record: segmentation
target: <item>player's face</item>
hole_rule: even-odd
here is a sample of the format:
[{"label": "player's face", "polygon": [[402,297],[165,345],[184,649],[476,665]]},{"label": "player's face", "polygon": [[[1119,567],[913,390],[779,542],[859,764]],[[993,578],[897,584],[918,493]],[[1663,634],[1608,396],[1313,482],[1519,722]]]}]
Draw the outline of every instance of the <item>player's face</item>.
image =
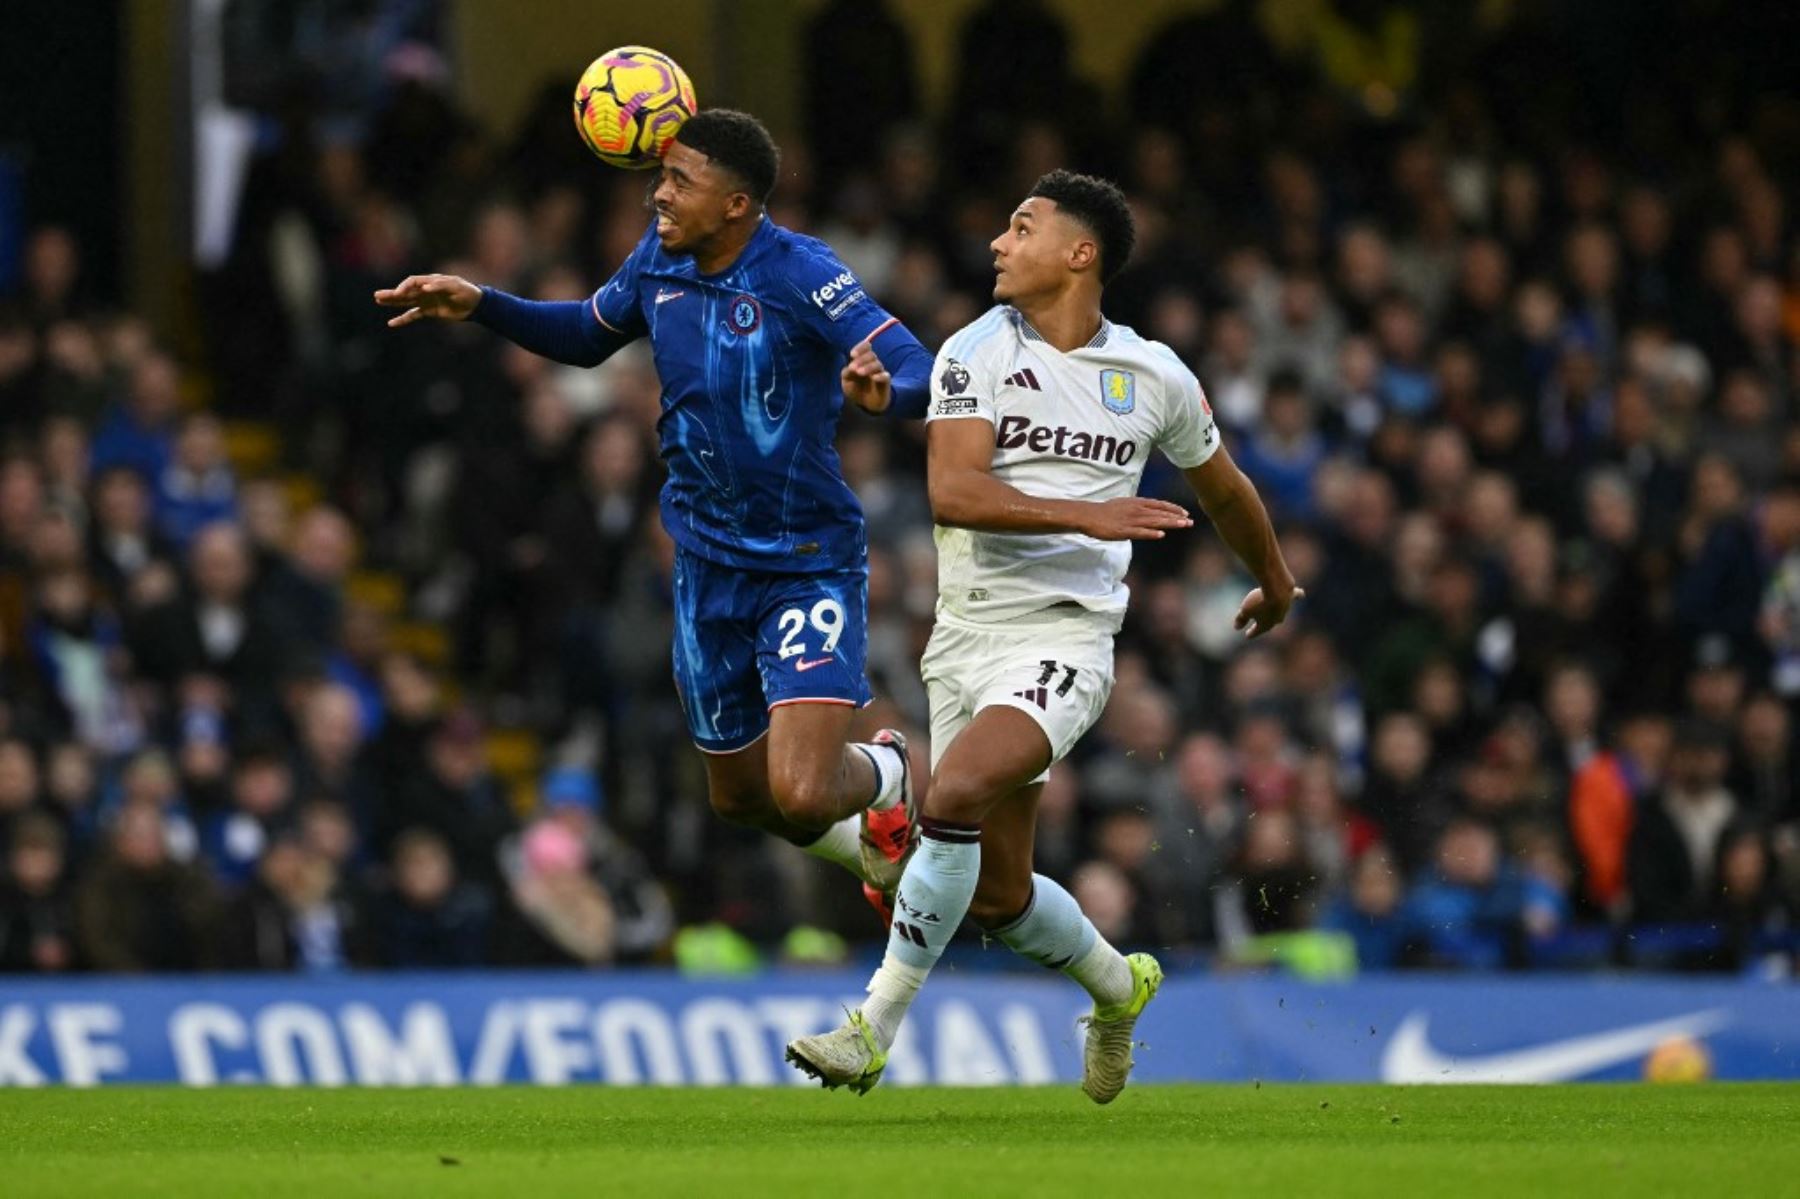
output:
[{"label": "player's face", "polygon": [[1013,214],[1007,230],[991,243],[996,273],[994,297],[999,302],[1016,302],[1022,298],[1054,292],[1065,286],[1082,253],[1083,242],[1091,246],[1092,238],[1079,224],[1060,213],[1055,202],[1042,197],[1031,197],[1022,202]]},{"label": "player's face", "polygon": [[748,202],[732,173],[716,167],[706,155],[678,141],[671,143],[664,158],[660,179],[652,197],[658,215],[657,234],[664,249],[671,253],[691,253],[719,233],[735,210]]}]

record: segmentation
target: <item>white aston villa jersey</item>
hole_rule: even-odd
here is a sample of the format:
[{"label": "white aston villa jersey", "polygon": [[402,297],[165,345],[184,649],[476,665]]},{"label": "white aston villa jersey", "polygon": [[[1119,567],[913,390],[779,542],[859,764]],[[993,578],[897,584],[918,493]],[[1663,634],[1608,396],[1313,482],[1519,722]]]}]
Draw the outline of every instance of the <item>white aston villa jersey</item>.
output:
[{"label": "white aston villa jersey", "polygon": [[[1014,308],[999,305],[948,339],[934,363],[929,421],[976,419],[992,424],[996,437],[994,477],[1034,497],[1097,501],[1134,495],[1153,446],[1184,470],[1205,463],[1220,445],[1215,423],[1197,380],[1168,347],[1106,321],[1089,344],[1065,354],[1045,342]],[[939,614],[979,625],[1008,620],[1068,601],[1109,619],[1117,629],[1129,598],[1123,579],[1132,555],[1129,541],[1102,541],[1078,534],[1000,534],[939,526],[936,531],[939,560]]]}]

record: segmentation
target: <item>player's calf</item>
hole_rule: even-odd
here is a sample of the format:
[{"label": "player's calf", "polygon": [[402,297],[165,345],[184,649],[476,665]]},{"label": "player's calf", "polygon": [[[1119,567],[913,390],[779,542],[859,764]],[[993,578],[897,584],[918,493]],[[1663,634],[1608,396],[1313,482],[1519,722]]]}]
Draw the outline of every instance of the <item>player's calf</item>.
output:
[{"label": "player's calf", "polygon": [[766,740],[761,740],[730,754],[707,754],[708,799],[715,813],[727,821],[768,832],[819,858],[838,864],[868,882],[861,865],[860,819],[849,816],[822,829],[802,826],[786,818],[770,791]]},{"label": "player's calf", "polygon": [[715,785],[708,788],[708,801],[715,815],[730,823],[767,830],[772,826],[786,823],[780,811],[765,789]]},{"label": "player's calf", "polygon": [[765,740],[760,740],[731,753],[709,753],[705,755],[709,804],[716,815],[729,822],[766,831],[789,840],[811,836],[810,831],[797,828],[786,820],[771,794],[768,781],[769,766]]},{"label": "player's calf", "polygon": [[983,870],[968,912],[968,919],[989,934],[1015,921],[1027,908],[1031,900],[1031,876],[1028,869],[1022,885],[1016,879],[995,877],[996,872],[990,871],[988,859],[991,855],[984,855]]},{"label": "player's calf", "polygon": [[773,708],[768,746],[768,789],[783,818],[799,827],[823,831],[845,817],[857,815],[873,804],[890,806],[899,800],[904,773],[897,752],[889,745],[847,745],[853,709],[845,703],[787,701]]}]

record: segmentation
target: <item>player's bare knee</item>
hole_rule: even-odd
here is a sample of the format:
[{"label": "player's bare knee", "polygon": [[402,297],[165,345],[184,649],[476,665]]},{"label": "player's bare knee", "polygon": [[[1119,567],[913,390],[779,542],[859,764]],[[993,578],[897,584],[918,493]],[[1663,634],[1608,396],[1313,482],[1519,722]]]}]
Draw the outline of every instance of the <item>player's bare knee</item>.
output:
[{"label": "player's bare knee", "polygon": [[776,780],[773,787],[773,802],[787,822],[802,828],[825,829],[837,820],[841,803],[836,780],[808,777],[795,777]]},{"label": "player's bare knee", "polygon": [[941,772],[933,776],[926,803],[926,813],[938,819],[962,823],[979,823],[998,800],[1001,792],[985,780],[962,772]]}]

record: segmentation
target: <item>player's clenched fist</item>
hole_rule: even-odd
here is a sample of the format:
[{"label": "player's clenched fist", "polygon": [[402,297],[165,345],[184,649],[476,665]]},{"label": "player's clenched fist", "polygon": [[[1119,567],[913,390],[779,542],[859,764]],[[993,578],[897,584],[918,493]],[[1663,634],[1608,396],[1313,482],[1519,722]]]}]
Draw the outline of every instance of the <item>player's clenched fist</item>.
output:
[{"label": "player's clenched fist", "polygon": [[423,318],[459,321],[467,318],[479,303],[482,293],[478,286],[457,276],[438,274],[409,276],[394,288],[378,289],[374,294],[375,301],[382,306],[407,309],[387,322],[390,327],[401,327]]},{"label": "player's clenched fist", "polygon": [[1101,540],[1161,539],[1168,530],[1192,527],[1193,521],[1187,511],[1179,505],[1167,501],[1137,497],[1122,497],[1091,504],[1084,525],[1079,531]]}]

